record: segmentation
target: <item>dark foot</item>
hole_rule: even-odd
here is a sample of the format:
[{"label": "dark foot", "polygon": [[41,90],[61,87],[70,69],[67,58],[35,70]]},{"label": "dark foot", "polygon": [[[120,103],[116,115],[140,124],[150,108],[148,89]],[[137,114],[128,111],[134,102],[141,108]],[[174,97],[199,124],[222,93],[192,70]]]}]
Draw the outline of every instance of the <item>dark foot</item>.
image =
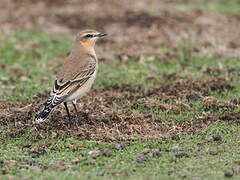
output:
[{"label": "dark foot", "polygon": [[82,121],[76,106],[76,102],[72,102],[73,105],[76,113],[77,114],[78,124],[80,126],[84,124],[84,122]]},{"label": "dark foot", "polygon": [[81,117],[77,117],[78,121],[78,125],[80,126],[84,124],[83,120],[82,122],[80,118]]}]

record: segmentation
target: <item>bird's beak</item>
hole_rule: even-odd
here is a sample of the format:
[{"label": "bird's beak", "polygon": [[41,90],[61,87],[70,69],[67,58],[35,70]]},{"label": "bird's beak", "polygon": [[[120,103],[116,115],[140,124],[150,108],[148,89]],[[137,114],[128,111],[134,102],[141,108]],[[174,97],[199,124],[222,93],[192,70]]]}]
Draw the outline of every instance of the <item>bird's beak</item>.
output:
[{"label": "bird's beak", "polygon": [[100,33],[94,36],[97,37],[103,37],[108,35],[105,33]]}]

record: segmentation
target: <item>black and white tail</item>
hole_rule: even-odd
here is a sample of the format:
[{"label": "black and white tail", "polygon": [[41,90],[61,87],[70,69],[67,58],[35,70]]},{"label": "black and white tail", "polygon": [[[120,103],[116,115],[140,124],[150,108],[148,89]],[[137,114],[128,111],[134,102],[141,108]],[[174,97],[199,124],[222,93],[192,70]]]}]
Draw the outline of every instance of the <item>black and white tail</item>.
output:
[{"label": "black and white tail", "polygon": [[53,94],[54,95],[50,95],[46,103],[45,102],[45,107],[40,114],[36,117],[35,122],[35,123],[39,123],[45,121],[46,119],[54,108],[58,105],[63,102],[64,99],[62,98],[60,98]]},{"label": "black and white tail", "polygon": [[39,123],[45,121],[47,117],[48,117],[51,112],[53,108],[50,106],[45,106],[45,107],[42,111],[37,117],[35,120],[35,123]]}]

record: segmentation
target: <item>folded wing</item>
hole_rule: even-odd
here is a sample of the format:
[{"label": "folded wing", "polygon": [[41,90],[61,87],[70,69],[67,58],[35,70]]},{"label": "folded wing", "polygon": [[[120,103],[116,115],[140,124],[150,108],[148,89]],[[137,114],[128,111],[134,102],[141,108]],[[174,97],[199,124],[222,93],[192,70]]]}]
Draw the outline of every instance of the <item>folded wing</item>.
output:
[{"label": "folded wing", "polygon": [[[94,73],[96,69],[96,60],[93,56],[89,55],[85,56],[77,57],[82,59],[78,59],[77,60],[76,55],[74,59],[68,59],[68,62],[63,65],[62,69],[57,78],[55,81],[54,86],[48,99],[45,104],[46,107],[51,106],[51,109],[52,108],[58,105],[63,102],[66,98],[70,96],[85,84],[91,78]],[[84,60],[84,62],[82,58],[86,58]]]}]

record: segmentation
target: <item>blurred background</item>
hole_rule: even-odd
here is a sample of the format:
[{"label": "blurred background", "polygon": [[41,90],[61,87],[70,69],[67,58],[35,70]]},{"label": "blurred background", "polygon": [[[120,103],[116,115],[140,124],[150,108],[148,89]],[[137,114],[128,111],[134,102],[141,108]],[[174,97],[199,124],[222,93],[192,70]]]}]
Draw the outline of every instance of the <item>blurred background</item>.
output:
[{"label": "blurred background", "polygon": [[[221,70],[228,60],[208,61],[212,59],[231,57],[238,58],[240,54],[239,48],[240,44],[240,3],[236,0],[143,0],[123,0],[119,1],[105,0],[98,1],[76,0],[65,1],[61,0],[2,0],[0,4],[0,60],[1,76],[0,83],[2,87],[0,91],[1,96],[18,98],[31,100],[34,95],[40,91],[49,90],[57,72],[71,48],[74,36],[78,31],[89,28],[108,33],[109,37],[99,41],[96,47],[100,63],[100,75],[95,87],[102,88],[109,86],[120,85],[124,83],[136,88],[140,87],[146,89],[158,86],[164,82],[165,75],[179,72],[184,78],[188,76],[195,78],[200,77],[191,67],[200,67],[204,71],[211,66],[217,67]],[[111,71],[114,67],[115,72]],[[176,74],[172,76],[177,78]]]},{"label": "blurred background", "polygon": [[[102,47],[109,52],[104,53],[102,57],[127,55],[136,57],[145,56],[160,56],[163,54],[159,50],[159,46],[164,45],[173,47],[177,47],[187,41],[191,43],[200,45],[204,53],[220,53],[227,52],[233,55],[239,55],[239,52],[233,51],[240,46],[239,16],[240,4],[238,0],[130,0],[132,1],[124,0],[119,1],[109,0],[104,0],[100,1],[94,0],[90,1],[84,0],[71,0],[67,1],[61,0],[1,0],[0,7],[0,17],[1,33],[7,33],[19,29],[39,31],[44,31],[54,36],[61,33],[74,35],[77,32],[86,28],[92,28],[109,33],[109,38]],[[230,15],[227,18],[223,13]]]}]

